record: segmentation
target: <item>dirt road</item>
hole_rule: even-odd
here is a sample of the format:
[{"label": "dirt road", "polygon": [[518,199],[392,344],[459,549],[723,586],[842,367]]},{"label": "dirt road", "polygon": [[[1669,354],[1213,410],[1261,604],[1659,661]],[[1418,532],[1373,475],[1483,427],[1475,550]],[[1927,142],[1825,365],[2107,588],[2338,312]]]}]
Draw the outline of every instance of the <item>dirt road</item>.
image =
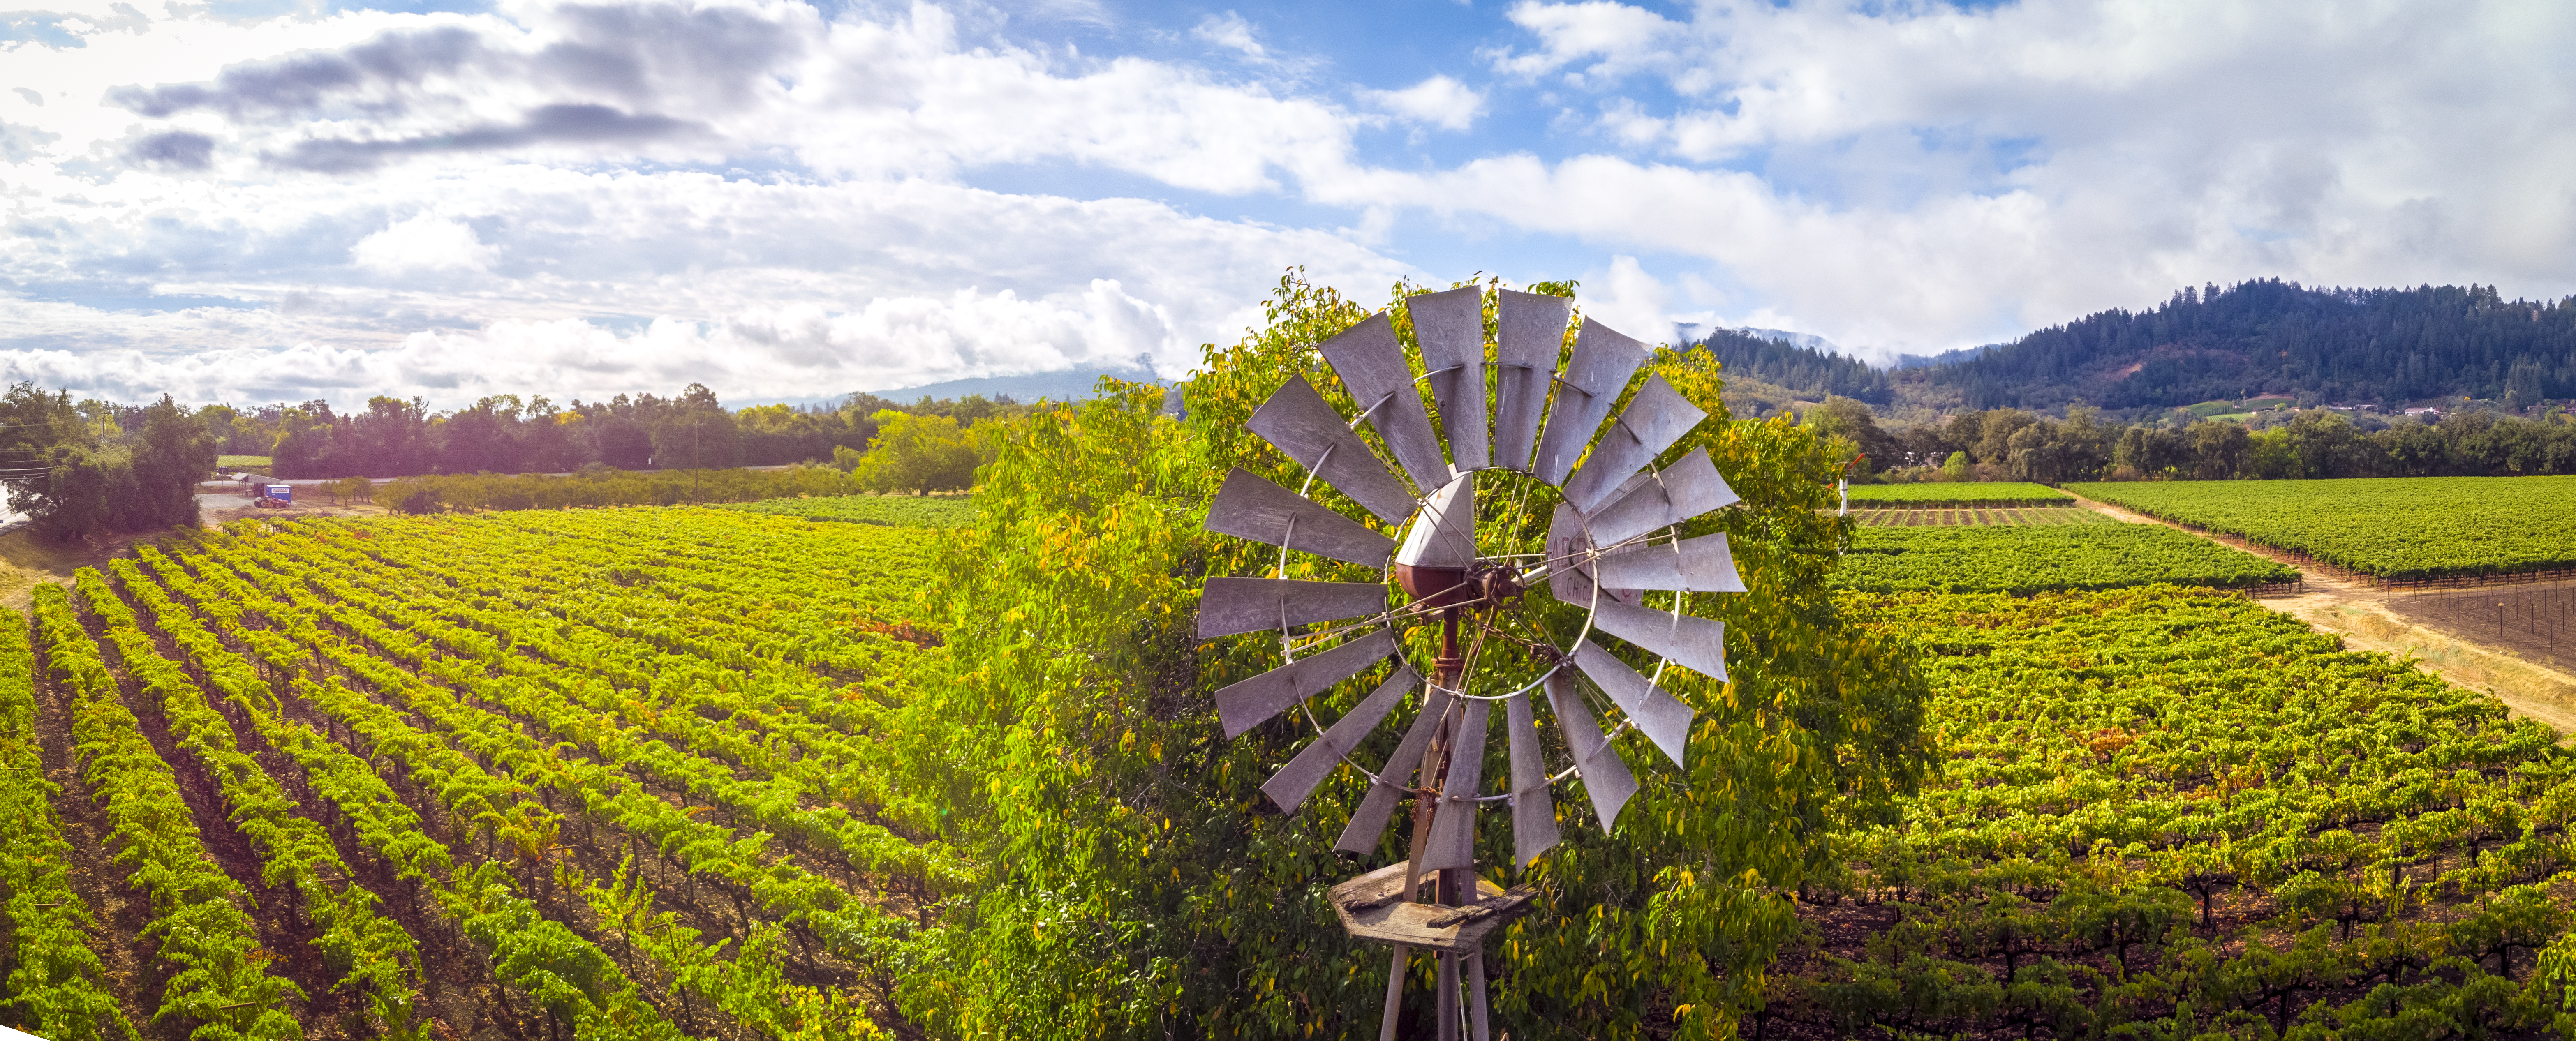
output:
[{"label": "dirt road", "polygon": [[[2300,595],[2265,599],[2264,604],[2342,637],[2347,648],[2413,657],[2423,668],[2465,688],[2490,692],[2516,714],[2548,725],[2570,740],[2576,740],[2576,675],[2527,660],[2464,634],[2410,620],[2391,608],[2390,593],[2312,568],[2303,568],[2305,592]],[[2158,524],[2297,566],[2286,558],[2256,547],[2194,531],[2079,495],[2078,501],[2099,513],[2127,523]]]}]

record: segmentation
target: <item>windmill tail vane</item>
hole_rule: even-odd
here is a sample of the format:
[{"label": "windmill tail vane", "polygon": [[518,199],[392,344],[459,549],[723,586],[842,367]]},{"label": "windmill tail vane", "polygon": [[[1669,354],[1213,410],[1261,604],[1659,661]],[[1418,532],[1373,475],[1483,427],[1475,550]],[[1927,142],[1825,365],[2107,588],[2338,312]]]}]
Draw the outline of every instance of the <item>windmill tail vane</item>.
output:
[{"label": "windmill tail vane", "polygon": [[[1745,592],[1724,533],[1683,538],[1678,526],[1739,501],[1702,448],[1657,471],[1648,467],[1707,417],[1659,376],[1649,375],[1614,419],[1610,412],[1650,355],[1646,345],[1586,318],[1561,371],[1557,367],[1572,312],[1565,298],[1498,289],[1489,363],[1482,288],[1470,286],[1406,300],[1425,372],[1416,375],[1388,313],[1378,312],[1317,348],[1361,413],[1346,420],[1303,375],[1290,377],[1245,424],[1307,471],[1296,492],[1236,466],[1210,505],[1205,528],[1280,548],[1275,577],[1211,577],[1204,586],[1197,628],[1201,638],[1278,631],[1283,664],[1217,691],[1215,701],[1228,739],[1296,707],[1317,735],[1262,786],[1267,797],[1291,814],[1339,767],[1349,764],[1370,782],[1335,848],[1362,857],[1376,851],[1400,802],[1414,802],[1407,858],[1334,886],[1331,901],[1351,936],[1395,948],[1381,1037],[1393,1041],[1410,951],[1437,955],[1437,1037],[1488,1037],[1482,941],[1528,907],[1535,891],[1481,880],[1473,867],[1478,810],[1492,802],[1509,808],[1515,864],[1525,868],[1561,840],[1551,788],[1576,777],[1606,831],[1639,787],[1615,740],[1632,729],[1680,767],[1695,713],[1661,684],[1672,665],[1724,681],[1724,623],[1683,612],[1690,593]],[[1556,497],[1541,554],[1484,552],[1476,524],[1479,473],[1513,472]],[[1536,675],[1499,680],[1480,693],[1469,680],[1488,637],[1523,651]],[[1312,700],[1383,661],[1391,673],[1328,727],[1316,718]],[[1422,702],[1386,761],[1372,769],[1351,756],[1419,688]],[[1314,581],[1287,578],[1291,552],[1378,570],[1378,582]],[[1441,638],[1427,678],[1402,652],[1401,632],[1437,620]],[[1306,496],[1319,479],[1405,538],[1400,542]],[[1482,769],[1496,702],[1508,747],[1508,778],[1492,793]],[[1571,765],[1549,772],[1532,696],[1544,697]],[[1583,617],[1571,640],[1559,639],[1534,614],[1540,595]],[[1648,676],[1601,642],[1610,639],[1659,659]],[[1606,733],[1585,688],[1588,684],[1618,715]],[[1670,609],[1647,606],[1646,592],[1671,593]],[[1417,386],[1426,383],[1439,413],[1437,428]],[[1383,456],[1357,433],[1363,423],[1379,436]],[[1475,622],[1474,638],[1461,644],[1461,621]]]}]

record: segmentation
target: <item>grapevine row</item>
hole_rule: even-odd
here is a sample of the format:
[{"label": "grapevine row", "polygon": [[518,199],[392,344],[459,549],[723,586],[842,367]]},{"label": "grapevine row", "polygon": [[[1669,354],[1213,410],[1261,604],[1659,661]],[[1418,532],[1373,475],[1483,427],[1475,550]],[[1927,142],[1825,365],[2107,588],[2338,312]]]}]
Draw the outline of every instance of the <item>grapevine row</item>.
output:
[{"label": "grapevine row", "polygon": [[[525,800],[525,795],[561,791],[581,800],[585,822],[594,817],[651,840],[678,867],[727,882],[738,906],[746,893],[791,924],[809,924],[847,948],[863,948],[879,941],[888,929],[870,907],[844,904],[829,884],[799,869],[761,864],[762,837],[737,841],[727,829],[697,821],[605,767],[565,756],[522,735],[508,721],[462,704],[444,690],[349,648],[308,622],[322,608],[316,601],[281,606],[211,565],[200,577],[227,586],[223,596],[272,618],[287,618],[290,637],[272,642],[269,654],[281,669],[295,666],[306,653],[364,681],[440,727],[440,733],[415,730],[394,711],[358,695],[333,676],[319,684],[300,678],[292,686],[303,699],[382,750],[390,744],[433,761],[414,768],[415,778],[446,801],[452,817],[475,822],[479,832],[524,865],[540,864],[554,847],[563,819]],[[647,948],[671,979],[719,1005],[719,1009],[783,1037],[830,1025],[826,1033],[860,1035],[872,1030],[858,1013],[806,988],[743,984],[777,976],[770,961],[752,957],[723,960],[717,947],[675,944],[666,939]],[[477,759],[507,769],[510,779],[484,772]],[[745,916],[744,932],[758,940],[761,933]],[[473,755],[469,758],[446,747],[452,742]],[[379,639],[396,640],[401,634],[375,632]],[[572,887],[588,891],[586,879]]]},{"label": "grapevine row", "polygon": [[126,604],[116,596],[96,569],[82,568],[76,576],[76,591],[91,615],[100,619],[109,644],[146,697],[156,697],[176,746],[186,751],[215,782],[233,823],[265,861],[261,879],[270,886],[287,885],[303,898],[303,913],[322,933],[315,941],[329,964],[346,967],[338,984],[368,995],[380,1032],[406,1038],[418,1030],[419,967],[415,942],[401,926],[378,913],[376,896],[358,884],[323,828],[296,813],[297,805],[250,754],[242,751],[230,723],[176,665],[161,656]]},{"label": "grapevine row", "polygon": [[73,856],[52,801],[60,789],[47,780],[35,734],[34,661],[26,625],[8,625],[0,635],[0,730],[8,735],[0,738],[0,891],[4,891],[12,946],[7,991],[30,1030],[59,1041],[90,1041],[112,1031],[131,1040],[137,1033],[103,980],[106,973],[88,932],[97,926],[89,906],[72,887],[68,871]]},{"label": "grapevine row", "polygon": [[[549,1012],[574,1024],[576,1037],[672,1038],[680,1035],[594,945],[538,912],[498,864],[488,861],[460,870],[448,848],[425,832],[420,820],[369,765],[323,735],[284,718],[285,703],[254,665],[229,649],[158,588],[118,560],[120,577],[149,613],[155,627],[188,652],[199,675],[251,718],[269,744],[298,764],[308,786],[333,804],[354,827],[364,845],[394,868],[398,879],[429,888],[435,904],[467,938],[493,954],[496,975]],[[332,717],[368,739],[371,752],[405,766],[414,783],[440,797],[451,814],[476,809],[470,819],[488,830],[513,801],[511,787],[494,783],[473,764],[379,713],[359,724]],[[273,633],[236,624],[237,604],[199,599],[198,604],[222,603],[227,610],[209,612],[219,625],[253,648],[310,703],[319,700],[350,712],[362,701],[340,687],[323,687],[303,678],[301,650]]]},{"label": "grapevine row", "polygon": [[269,971],[272,955],[261,949],[258,929],[248,910],[252,899],[208,854],[174,774],[141,731],[139,721],[125,706],[115,679],[59,586],[39,585],[34,594],[35,618],[51,672],[71,695],[74,749],[90,790],[101,803],[118,846],[114,860],[130,869],[129,881],[148,898],[152,914],[143,934],[157,941],[157,957],[172,966],[154,1021],[179,1014],[199,1024],[191,1036],[199,1041],[272,1041],[302,1038],[301,1026],[287,1010],[288,999],[305,997],[299,987]]}]

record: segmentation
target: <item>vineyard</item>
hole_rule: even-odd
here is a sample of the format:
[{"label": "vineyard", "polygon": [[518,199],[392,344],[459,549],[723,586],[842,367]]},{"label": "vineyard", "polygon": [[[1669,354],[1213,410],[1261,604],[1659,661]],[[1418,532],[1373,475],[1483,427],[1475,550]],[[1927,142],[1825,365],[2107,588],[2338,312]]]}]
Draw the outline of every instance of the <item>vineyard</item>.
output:
[{"label": "vineyard", "polygon": [[1944,591],[2026,594],[2055,590],[2106,589],[2167,583],[2225,588],[2265,587],[2300,581],[2299,572],[2284,565],[2159,525],[2113,523],[2104,518],[2101,523],[1956,527],[1859,527],[1832,580],[1836,587],[1869,592]]},{"label": "vineyard", "polygon": [[[1081,598],[933,596],[933,555],[979,518],[973,499],[813,495],[733,507],[553,510],[252,522],[170,536],[35,592],[31,623],[0,635],[4,1018],[49,1038],[831,1039],[1033,1035],[1346,1035],[1384,993],[1315,897],[1350,870],[1303,834],[1339,820],[1248,811],[1274,759],[1216,757],[1190,673],[1141,668],[1100,685],[1101,701],[997,701],[995,673],[1018,669],[1032,691],[1073,689],[1095,647],[1064,628],[1136,628],[1182,655],[1187,613],[1119,606],[1065,625]],[[1721,897],[1776,899],[1781,961],[1726,977],[1762,997],[1745,1037],[2481,1037],[2565,1033],[2576,924],[2576,756],[2499,704],[2383,656],[2358,653],[2243,596],[2298,572],[2185,533],[2049,503],[1955,500],[1853,511],[1849,552],[1806,573],[1815,606],[1899,652],[1939,755],[1919,790],[1817,828],[1815,873]],[[1668,938],[1719,905],[1599,896],[1622,884],[1649,893],[1622,841],[1712,821],[1716,784],[1755,804],[1774,718],[1705,725],[1697,764],[1756,764],[1734,774],[1656,774],[1613,831],[1496,882],[1547,885],[1551,932],[1517,923],[1495,955],[1497,1011],[1520,1037],[1598,1013],[1602,1036],[1666,1037],[1631,991],[1591,990],[1606,950],[1635,965],[1715,964],[1718,941]],[[979,557],[1075,591],[1141,559],[1155,581],[1187,579],[1196,521],[1185,507],[1057,514],[991,497],[983,520],[1017,517],[1031,553]],[[1128,888],[994,888],[1012,858],[1094,857]],[[985,996],[1030,977],[1039,1019],[1000,1020]],[[1312,852],[1262,879],[1231,857],[1264,845]],[[1168,1012],[1180,997],[1226,1005],[1250,991],[1244,1018],[1185,1020]],[[1819,479],[1783,515],[1837,531]],[[1187,798],[1157,804],[1093,775],[1166,784]],[[1041,722],[996,741],[967,728],[1024,712]],[[1658,893],[1687,892],[1693,861],[1657,868]],[[1019,478],[1054,495],[1095,486],[1045,473]],[[985,831],[1004,813],[1027,827],[1009,846]],[[1177,942],[1137,924],[1177,922],[1197,931]],[[1725,696],[1756,690],[1751,653]],[[1027,976],[1056,963],[1098,975]]]},{"label": "vineyard", "polygon": [[1947,761],[1894,825],[1854,835],[1848,877],[1810,895],[1804,914],[1809,946],[1774,969],[1770,1007],[1746,1027],[1748,1037],[1967,1036],[2430,1038],[2534,1035],[2575,1026],[2560,1005],[2566,950],[2551,948],[2576,920],[2568,822],[2576,817],[2576,761],[2543,725],[2508,720],[2503,706],[2381,655],[2341,651],[2335,639],[2234,595],[2169,587],[2017,598],[1994,595],[1904,595],[1879,602],[1883,623],[1919,634],[1935,690],[1928,714]]},{"label": "vineyard", "polygon": [[2384,580],[2417,580],[2446,577],[2509,574],[2576,567],[2576,524],[2576,477],[2430,477],[2283,481],[2142,482],[2069,485],[2081,495],[2174,522],[2229,535]]},{"label": "vineyard", "polygon": [[971,527],[975,521],[972,499],[890,495],[844,495],[770,499],[720,507],[750,513],[795,517],[816,521],[936,528]]},{"label": "vineyard", "polygon": [[2075,500],[2065,493],[2039,484],[2015,482],[1945,482],[1862,485],[1853,485],[1848,491],[1853,508],[1914,505],[1955,507],[1997,506],[2072,505]]},{"label": "vineyard", "polygon": [[2104,524],[2118,522],[2091,509],[2069,506],[1954,508],[1914,508],[1898,506],[1855,511],[1851,515],[1854,525],[1862,527],[1891,527]]},{"label": "vineyard", "polygon": [[894,953],[967,875],[942,837],[939,808],[909,796],[896,764],[918,760],[926,734],[900,724],[914,669],[939,655],[939,638],[900,619],[924,578],[925,533],[711,510],[513,512],[444,520],[320,521],[177,538],[35,593],[32,690],[22,629],[0,645],[19,664],[0,693],[14,735],[0,792],[19,821],[5,865],[15,1012],[44,1037],[292,1038],[297,1036],[871,1038],[895,1001]]}]

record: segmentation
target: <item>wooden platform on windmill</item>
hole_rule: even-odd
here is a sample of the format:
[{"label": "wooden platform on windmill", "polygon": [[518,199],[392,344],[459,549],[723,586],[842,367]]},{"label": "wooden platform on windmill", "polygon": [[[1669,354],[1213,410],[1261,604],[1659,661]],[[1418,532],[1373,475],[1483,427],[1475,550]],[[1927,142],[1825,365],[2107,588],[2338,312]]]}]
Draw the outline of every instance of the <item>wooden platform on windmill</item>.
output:
[{"label": "wooden platform on windmill", "polygon": [[1519,886],[1506,890],[1487,880],[1478,879],[1478,899],[1456,907],[1402,900],[1408,863],[1399,862],[1335,885],[1328,895],[1347,933],[1360,940],[1459,954],[1476,954],[1489,934],[1527,911],[1536,894],[1535,887]]}]

